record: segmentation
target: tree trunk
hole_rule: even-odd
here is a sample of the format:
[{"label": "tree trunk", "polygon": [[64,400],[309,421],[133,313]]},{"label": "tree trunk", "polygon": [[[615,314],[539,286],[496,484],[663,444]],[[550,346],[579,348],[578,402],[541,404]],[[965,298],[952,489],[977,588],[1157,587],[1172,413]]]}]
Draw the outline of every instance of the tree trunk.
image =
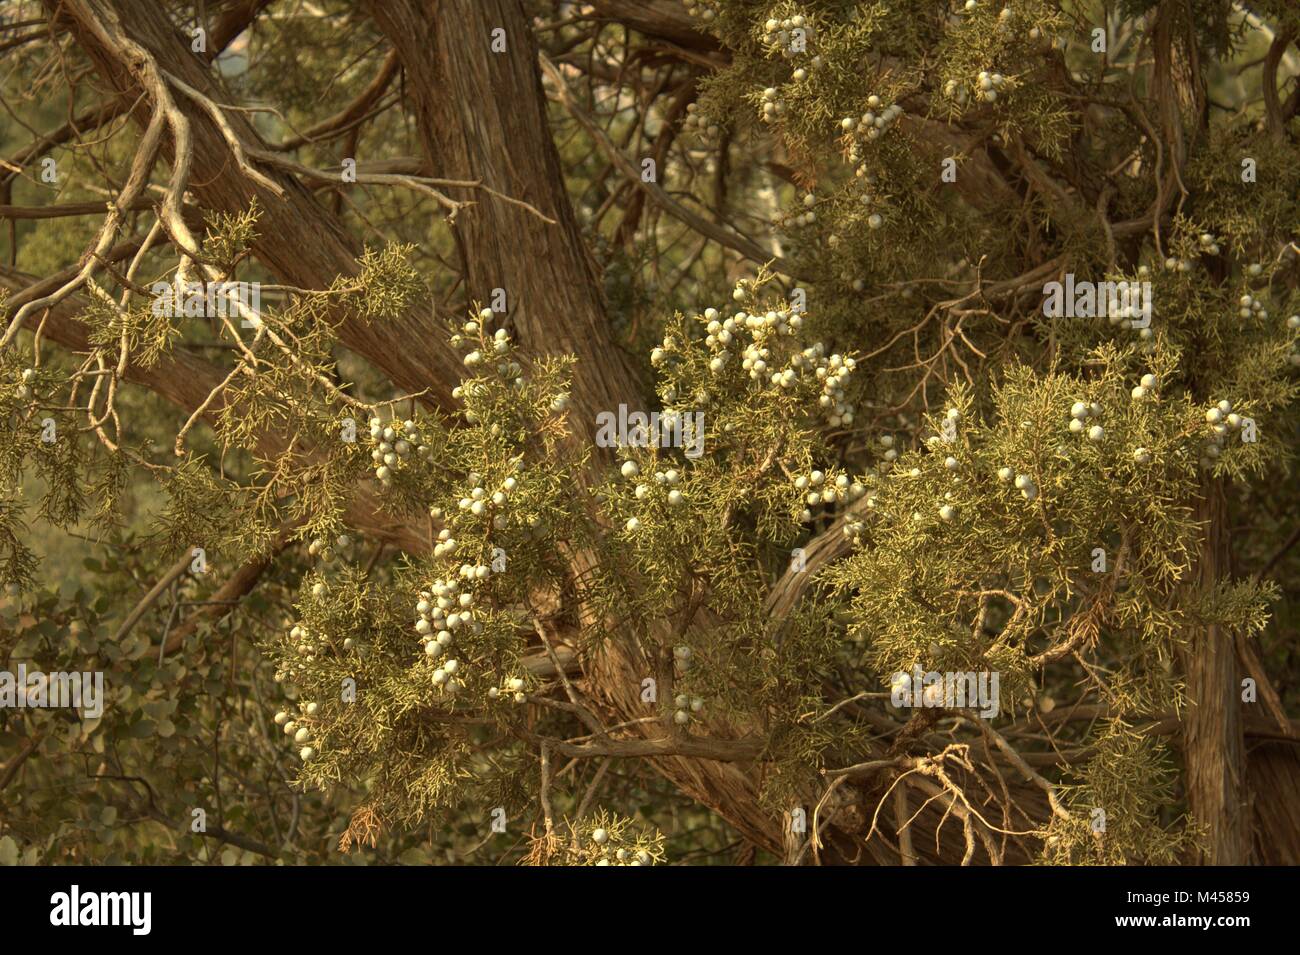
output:
[{"label": "tree trunk", "polygon": [[[535,354],[577,355],[571,421],[585,446],[590,448],[597,413],[625,403],[640,408],[642,390],[611,334],[598,279],[580,235],[567,193],[547,118],[534,39],[518,0],[374,0],[367,7],[398,53],[407,74],[407,88],[435,176],[480,181],[499,192],[531,203],[555,222],[550,225],[517,206],[483,195],[456,219],[470,296],[486,302],[494,286],[507,289],[511,321],[524,348]],[[723,815],[750,841],[776,852],[782,846],[781,813],[759,808],[755,775],[747,764],[671,756],[652,760],[658,769],[684,792]],[[630,637],[608,641],[584,662],[589,689],[614,713],[614,722],[640,719],[656,711],[641,699],[642,679],[664,673],[659,647],[643,648]],[[592,554],[573,554],[573,575],[579,580],[590,570]],[[740,735],[734,727],[712,724],[707,735],[725,740]],[[492,30],[504,29],[506,53],[491,51]],[[650,739],[664,739],[671,731],[656,724],[643,725]]]},{"label": "tree trunk", "polygon": [[[503,289],[516,340],[528,354],[574,355],[580,360],[573,387],[571,422],[589,445],[597,412],[640,401],[641,387],[609,329],[599,278],[585,246],[565,188],[563,172],[551,135],[537,62],[537,49],[527,18],[517,0],[371,0],[366,7],[394,47],[406,72],[408,95],[422,135],[422,145],[437,177],[477,181],[501,194],[529,203],[554,222],[548,223],[529,210],[477,189],[449,189],[452,198],[475,202],[457,216],[454,228],[462,248],[465,285],[469,300],[489,305],[495,289]],[[502,52],[492,51],[496,30],[495,42],[505,44]]]},{"label": "tree trunk", "polygon": [[[1184,721],[1185,785],[1192,822],[1205,829],[1205,843],[1199,862],[1216,865],[1243,865],[1249,861],[1251,814],[1244,787],[1245,759],[1237,664],[1232,634],[1217,625],[1208,625],[1195,631],[1186,652],[1186,691],[1189,705]],[[1221,481],[1206,480],[1196,514],[1204,528],[1194,586],[1199,593],[1206,593],[1218,584],[1228,560],[1225,490]]]}]

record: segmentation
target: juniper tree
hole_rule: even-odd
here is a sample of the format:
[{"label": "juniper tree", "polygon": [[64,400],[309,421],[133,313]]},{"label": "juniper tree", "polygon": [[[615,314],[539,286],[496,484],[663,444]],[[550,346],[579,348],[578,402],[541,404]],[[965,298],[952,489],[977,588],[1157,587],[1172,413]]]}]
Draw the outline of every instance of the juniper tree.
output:
[{"label": "juniper tree", "polygon": [[379,859],[645,865],[715,859],[812,864],[1287,862],[1296,861],[1293,462],[1300,303],[1296,303],[1300,15],[1285,2],[990,0],[595,0],[582,4],[488,0],[140,5],[123,0],[0,4],[7,110],[0,411],[10,428],[0,456],[0,617],[9,669],[106,672],[108,707],[99,720],[45,707],[46,683],[23,685],[0,713],[0,859],[176,860]]}]

